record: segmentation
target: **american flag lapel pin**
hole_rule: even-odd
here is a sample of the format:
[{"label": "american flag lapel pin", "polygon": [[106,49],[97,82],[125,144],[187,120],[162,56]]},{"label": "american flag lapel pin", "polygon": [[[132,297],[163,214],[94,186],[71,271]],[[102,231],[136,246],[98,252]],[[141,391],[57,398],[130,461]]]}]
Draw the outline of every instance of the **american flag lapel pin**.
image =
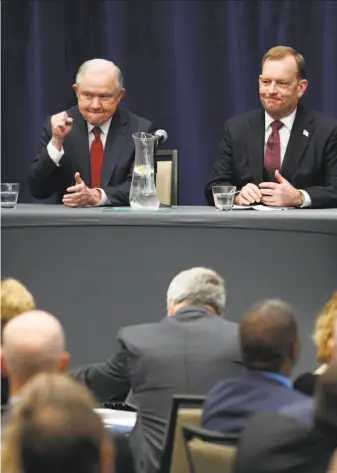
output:
[{"label": "american flag lapel pin", "polygon": [[303,135],[306,135],[304,136],[309,137],[309,132],[307,130],[303,130]]}]

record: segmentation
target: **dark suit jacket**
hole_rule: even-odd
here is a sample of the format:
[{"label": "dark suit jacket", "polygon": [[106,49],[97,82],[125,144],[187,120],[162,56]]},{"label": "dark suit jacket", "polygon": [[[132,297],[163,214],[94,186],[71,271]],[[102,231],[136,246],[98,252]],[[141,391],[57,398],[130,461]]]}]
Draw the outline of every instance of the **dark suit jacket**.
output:
[{"label": "dark suit jacket", "polygon": [[234,469],[234,473],[327,473],[328,465],[333,452],[336,447],[336,435],[332,436],[324,429],[315,425],[313,421],[312,404],[310,400],[300,403],[296,403],[286,407],[277,412],[267,412],[259,413],[249,420],[240,440]]},{"label": "dark suit jacket", "polygon": [[[313,208],[337,207],[337,120],[311,110],[307,112],[299,103],[296,116],[280,172],[294,187],[307,191],[311,199]],[[231,118],[225,124],[225,131],[220,146],[220,152],[214,165],[210,180],[206,187],[205,192],[209,205],[214,205],[212,190],[212,185],[233,185],[240,189],[248,183],[259,184],[270,179],[263,169],[265,128],[264,109],[252,111],[241,116]],[[303,133],[304,129],[309,133],[308,137]]]},{"label": "dark suit jacket", "polygon": [[119,351],[115,356],[104,363],[81,370],[75,377],[83,380],[100,401],[115,400],[124,400],[131,388],[138,413],[136,427],[130,435],[131,447],[134,455],[136,471],[151,473],[158,468],[166,430],[167,420],[173,394],[205,394],[219,380],[241,372],[242,367],[239,363],[238,332],[237,325],[214,315],[200,307],[191,306],[182,309],[172,317],[167,317],[158,323],[127,327],[121,330],[118,335]]},{"label": "dark suit jacket", "polygon": [[305,395],[291,388],[289,388],[277,380],[266,377],[262,372],[247,371],[243,375],[221,381],[215,385],[208,394],[204,403],[202,423],[204,428],[211,430],[240,434],[244,428],[247,421],[253,414],[259,411],[275,410],[285,405],[307,399]]},{"label": "dark suit jacket", "polygon": [[[51,132],[50,117],[45,123],[40,141],[38,154],[29,169],[29,180],[31,192],[34,197],[40,199],[47,198],[56,193],[59,204],[68,187],[74,185],[74,174],[79,171],[86,185],[91,186],[90,163],[87,123],[79,112],[78,107],[74,106],[66,112],[73,118],[73,126],[71,131],[66,137],[63,144],[64,154],[60,162],[60,166],[56,166],[48,155],[47,146],[51,138]],[[101,176],[101,186],[113,206],[120,206],[129,205],[129,194],[134,158],[134,145],[132,134],[139,131],[149,132],[152,128],[151,122],[124,109],[117,109],[112,118],[104,150],[104,155]]]}]

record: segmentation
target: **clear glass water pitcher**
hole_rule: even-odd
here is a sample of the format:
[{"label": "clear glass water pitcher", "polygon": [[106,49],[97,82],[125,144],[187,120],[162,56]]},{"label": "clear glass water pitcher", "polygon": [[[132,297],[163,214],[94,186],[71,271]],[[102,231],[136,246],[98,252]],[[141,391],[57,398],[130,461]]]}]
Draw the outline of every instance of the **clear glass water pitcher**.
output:
[{"label": "clear glass water pitcher", "polygon": [[158,209],[160,204],[157,195],[155,183],[154,160],[154,147],[156,139],[153,135],[143,132],[139,132],[132,135],[135,143],[135,160],[129,198],[131,208],[138,209]]}]

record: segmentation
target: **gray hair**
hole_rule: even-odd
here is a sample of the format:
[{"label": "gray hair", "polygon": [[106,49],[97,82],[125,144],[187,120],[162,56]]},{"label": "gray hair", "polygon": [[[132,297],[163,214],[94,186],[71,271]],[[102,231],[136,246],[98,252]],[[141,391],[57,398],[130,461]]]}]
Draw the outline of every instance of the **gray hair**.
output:
[{"label": "gray hair", "polygon": [[79,84],[83,77],[83,75],[89,72],[92,73],[105,73],[115,79],[116,86],[119,90],[123,88],[123,77],[121,71],[113,62],[104,59],[96,58],[87,61],[82,64],[79,69],[76,76],[76,84]]},{"label": "gray hair", "polygon": [[64,333],[61,324],[55,317],[48,313],[41,311],[31,311],[23,314],[14,318],[6,325],[3,335],[3,350],[8,371],[9,377],[14,377],[21,381],[27,380],[34,375],[40,372],[47,371],[52,371],[56,369],[59,358],[65,349],[65,342]]},{"label": "gray hair", "polygon": [[219,315],[224,313],[225,304],[226,300],[225,283],[224,279],[216,272],[210,269],[201,267],[196,267],[191,269],[180,272],[172,281],[169,286],[167,294],[167,305],[169,306],[170,301],[174,301],[174,304],[185,302],[191,305],[210,305]]}]

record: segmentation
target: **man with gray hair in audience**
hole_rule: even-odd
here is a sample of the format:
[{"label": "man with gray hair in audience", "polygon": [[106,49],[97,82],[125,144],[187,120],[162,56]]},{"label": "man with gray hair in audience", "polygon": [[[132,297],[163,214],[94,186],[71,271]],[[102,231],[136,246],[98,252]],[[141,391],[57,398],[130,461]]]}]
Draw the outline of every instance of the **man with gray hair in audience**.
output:
[{"label": "man with gray hair in audience", "polygon": [[10,396],[9,403],[15,403],[20,394],[22,388],[28,380],[38,373],[43,372],[66,372],[70,355],[65,351],[65,339],[63,329],[59,321],[52,315],[43,311],[31,311],[18,316],[9,321],[5,327],[3,333],[3,341],[1,357],[1,367],[3,372],[8,375],[9,381],[9,390]]},{"label": "man with gray hair in audience", "polygon": [[223,318],[226,297],[224,280],[214,271],[204,268],[192,268],[177,275],[170,284],[167,295],[167,316],[161,322],[127,327],[121,330],[118,335],[119,348],[116,354],[105,362],[80,369],[75,376],[86,384],[100,401],[124,401],[131,389],[134,404],[138,412],[136,425],[129,438],[136,471],[155,472],[158,468],[161,456],[172,398],[173,394],[205,394],[217,381],[240,373],[242,369],[238,345],[238,329],[236,324]]},{"label": "man with gray hair in audience", "polygon": [[129,205],[129,193],[134,161],[134,144],[132,136],[134,132],[148,132],[153,129],[153,124],[148,120],[120,107],[119,104],[125,93],[122,72],[113,62],[103,59],[97,58],[85,62],[79,68],[73,88],[77,97],[77,105],[48,118],[44,126],[40,140],[38,153],[29,170],[29,179],[31,194],[38,199],[44,199],[56,194],[57,202],[69,207],[107,205],[120,206]]}]

